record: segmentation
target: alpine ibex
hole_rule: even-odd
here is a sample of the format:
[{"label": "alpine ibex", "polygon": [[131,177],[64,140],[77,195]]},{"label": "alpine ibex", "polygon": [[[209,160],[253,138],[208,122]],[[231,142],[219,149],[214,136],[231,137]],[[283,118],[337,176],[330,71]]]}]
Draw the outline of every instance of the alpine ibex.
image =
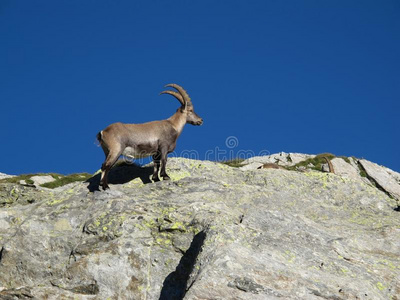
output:
[{"label": "alpine ibex", "polygon": [[154,164],[154,171],[152,177],[152,181],[160,181],[158,174],[161,165],[161,170],[160,174],[164,181],[170,179],[166,172],[167,154],[175,150],[177,139],[180,135],[185,124],[199,125],[203,125],[203,119],[195,113],[190,97],[182,87],[176,84],[169,84],[164,87],[172,87],[177,91],[169,90],[164,91],[159,94],[169,94],[175,97],[181,103],[181,107],[169,118],[165,120],[148,122],[141,124],[130,124],[116,123],[112,124],[97,134],[97,138],[105,154],[106,158],[101,168],[101,178],[100,183],[105,191],[108,187],[108,173],[117,160],[122,155],[134,158],[140,158],[152,156]]},{"label": "alpine ibex", "polygon": [[286,170],[287,169],[275,163],[266,163],[256,169],[282,169]]}]

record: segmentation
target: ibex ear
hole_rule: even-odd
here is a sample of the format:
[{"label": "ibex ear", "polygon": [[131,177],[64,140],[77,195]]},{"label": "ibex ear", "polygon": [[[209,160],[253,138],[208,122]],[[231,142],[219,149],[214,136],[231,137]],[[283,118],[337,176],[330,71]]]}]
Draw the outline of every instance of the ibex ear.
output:
[{"label": "ibex ear", "polygon": [[184,104],[181,106],[181,111],[182,113],[187,111],[187,103],[185,99],[183,99]]}]

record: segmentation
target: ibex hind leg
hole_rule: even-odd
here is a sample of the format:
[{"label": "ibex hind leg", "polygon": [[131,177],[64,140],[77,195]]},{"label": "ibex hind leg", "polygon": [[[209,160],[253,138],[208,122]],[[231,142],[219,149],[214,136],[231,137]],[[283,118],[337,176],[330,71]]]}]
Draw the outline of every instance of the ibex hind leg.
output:
[{"label": "ibex hind leg", "polygon": [[108,174],[110,170],[115,163],[119,157],[121,155],[122,151],[110,151],[107,156],[106,160],[105,161],[102,165],[101,170],[102,171],[101,176],[100,185],[102,186],[103,190],[105,190],[109,188],[108,183]]},{"label": "ibex hind leg", "polygon": [[[110,151],[109,151],[104,142],[102,138],[102,135],[103,131],[100,131],[96,136],[99,143],[105,155],[105,160],[101,167],[101,174],[100,185],[102,185],[104,189],[104,179],[106,174],[105,169],[106,171],[105,165],[106,167],[106,161]],[[108,185],[105,186],[108,187]]]}]

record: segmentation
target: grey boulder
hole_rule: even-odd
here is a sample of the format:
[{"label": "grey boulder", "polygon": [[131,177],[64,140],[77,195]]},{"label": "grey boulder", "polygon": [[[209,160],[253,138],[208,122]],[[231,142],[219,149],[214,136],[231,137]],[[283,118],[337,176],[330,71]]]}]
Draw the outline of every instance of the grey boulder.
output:
[{"label": "grey boulder", "polygon": [[0,185],[2,203],[0,210],[0,299],[241,299],[396,299],[400,293],[400,233],[399,202],[381,190],[360,180],[328,173],[312,171],[303,173],[278,169],[244,170],[213,162],[171,158],[168,163],[169,181],[149,183],[152,167],[116,166],[110,174],[111,189],[105,192],[97,190],[99,174],[85,183],[75,183],[53,190],[4,183]]}]

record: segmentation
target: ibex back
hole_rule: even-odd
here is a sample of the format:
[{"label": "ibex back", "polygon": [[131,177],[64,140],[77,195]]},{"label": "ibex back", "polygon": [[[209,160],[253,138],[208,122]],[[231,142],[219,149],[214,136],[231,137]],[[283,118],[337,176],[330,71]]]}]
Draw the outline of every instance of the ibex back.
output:
[{"label": "ibex back", "polygon": [[140,158],[152,156],[154,164],[154,171],[152,177],[152,181],[160,181],[158,174],[161,165],[160,176],[165,180],[171,179],[166,172],[167,154],[175,150],[177,139],[180,135],[185,124],[199,125],[203,125],[203,119],[195,113],[190,97],[182,87],[176,84],[169,84],[165,87],[172,87],[177,91],[169,90],[164,91],[160,94],[169,94],[175,97],[181,103],[181,107],[169,118],[165,120],[148,122],[141,124],[130,124],[116,123],[112,124],[97,134],[97,138],[105,154],[106,158],[101,168],[101,177],[100,184],[105,191],[108,187],[108,173],[117,160],[122,155],[134,158]]}]

